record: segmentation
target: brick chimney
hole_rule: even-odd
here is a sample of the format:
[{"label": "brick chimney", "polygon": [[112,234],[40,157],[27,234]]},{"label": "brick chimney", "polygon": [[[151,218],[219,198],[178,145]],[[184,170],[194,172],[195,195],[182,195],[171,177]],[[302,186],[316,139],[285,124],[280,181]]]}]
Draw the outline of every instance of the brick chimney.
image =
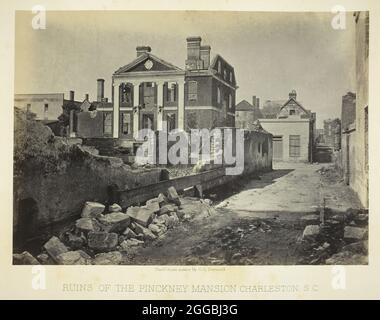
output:
[{"label": "brick chimney", "polygon": [[200,69],[199,66],[202,61],[200,58],[201,38],[202,37],[189,37],[186,39],[187,43],[187,60],[185,61],[186,69],[189,70],[193,70]]},{"label": "brick chimney", "polygon": [[89,101],[89,94],[85,94],[85,100]]},{"label": "brick chimney", "polygon": [[289,99],[294,98],[292,99],[296,100],[297,94],[295,90],[293,89],[289,94]]},{"label": "brick chimney", "polygon": [[97,101],[100,102],[101,102],[104,97],[104,79],[97,79]]},{"label": "brick chimney", "polygon": [[257,99],[255,95],[252,97],[252,104],[254,108],[256,107]]},{"label": "brick chimney", "polygon": [[256,104],[257,108],[260,108],[260,98],[257,98],[256,100]]},{"label": "brick chimney", "polygon": [[150,53],[151,51],[151,47],[149,46],[138,46],[136,47],[137,57],[138,57],[143,54],[146,53]]},{"label": "brick chimney", "polygon": [[203,67],[204,69],[208,69],[210,65],[210,55],[211,47],[207,45],[205,46],[201,46],[200,49],[200,58],[203,62]]},{"label": "brick chimney", "polygon": [[75,93],[72,89],[70,92],[70,101],[74,101],[74,97]]}]

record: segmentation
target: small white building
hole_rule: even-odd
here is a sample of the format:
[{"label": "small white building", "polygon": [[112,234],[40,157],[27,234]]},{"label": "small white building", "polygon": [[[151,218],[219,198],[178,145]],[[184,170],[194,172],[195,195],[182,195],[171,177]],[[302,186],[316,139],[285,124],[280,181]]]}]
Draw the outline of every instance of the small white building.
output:
[{"label": "small white building", "polygon": [[289,98],[281,107],[274,118],[263,118],[259,120],[263,128],[273,135],[273,161],[299,162],[312,162],[313,146],[313,140],[315,125],[315,114],[304,108],[296,99],[296,91],[294,90],[289,94]]},{"label": "small white building", "polygon": [[36,114],[36,120],[45,120],[56,121],[62,113],[62,108],[64,104],[70,102],[74,102],[79,104],[80,102],[74,100],[74,91],[70,91],[70,100],[64,99],[64,93],[53,93],[31,94],[14,94],[14,106],[22,110],[30,112]]}]

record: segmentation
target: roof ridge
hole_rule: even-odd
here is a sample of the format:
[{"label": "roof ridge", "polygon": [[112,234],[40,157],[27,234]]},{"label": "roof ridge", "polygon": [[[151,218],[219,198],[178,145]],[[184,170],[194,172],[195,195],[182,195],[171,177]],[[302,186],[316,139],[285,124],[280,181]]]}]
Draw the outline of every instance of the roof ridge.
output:
[{"label": "roof ridge", "polygon": [[146,53],[143,53],[131,62],[121,67],[114,72],[114,74],[122,73],[125,72],[130,69],[142,62],[146,59],[151,58],[156,61],[170,68],[173,68],[178,71],[184,71],[184,70],[166,61],[151,53],[144,52]]}]

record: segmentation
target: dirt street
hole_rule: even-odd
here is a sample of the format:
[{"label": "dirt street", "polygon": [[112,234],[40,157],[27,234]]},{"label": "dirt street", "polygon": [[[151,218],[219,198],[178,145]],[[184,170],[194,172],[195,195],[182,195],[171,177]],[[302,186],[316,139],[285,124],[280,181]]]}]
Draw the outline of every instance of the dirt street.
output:
[{"label": "dirt street", "polygon": [[[232,188],[236,192],[228,196],[220,203],[216,205],[216,214],[200,220],[191,220],[166,233],[165,237],[151,245],[138,249],[128,260],[128,264],[172,265],[181,264],[200,264],[215,265],[232,264],[261,265],[266,264],[273,265],[300,264],[305,254],[297,245],[297,240],[302,234],[305,225],[301,222],[301,217],[313,213],[319,213],[319,207],[325,200],[325,205],[337,213],[342,212],[349,208],[359,208],[360,204],[355,194],[340,179],[330,165],[312,164],[281,164],[274,165],[274,170],[256,177],[248,178]],[[210,198],[216,195],[210,194]]]}]

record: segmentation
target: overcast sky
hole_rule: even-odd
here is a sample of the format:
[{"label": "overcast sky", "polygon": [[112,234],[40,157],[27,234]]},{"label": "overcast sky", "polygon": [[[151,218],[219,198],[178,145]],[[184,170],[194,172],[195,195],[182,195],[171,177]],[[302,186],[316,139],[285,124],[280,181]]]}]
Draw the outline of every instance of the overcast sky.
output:
[{"label": "overcast sky", "polygon": [[292,89],[296,90],[298,99],[306,108],[317,112],[317,126],[320,128],[324,119],[340,116],[342,96],[349,90],[354,91],[355,56],[354,47],[354,21],[351,13],[346,14],[346,30],[334,30],[331,26],[332,13],[275,13],[217,12],[142,12],[91,11],[73,12],[47,12],[47,24],[45,30],[33,30],[31,26],[32,12],[17,12],[16,17],[16,54],[15,93],[43,93],[64,92],[67,98],[69,90],[75,90],[76,100],[83,100],[85,93],[89,93],[91,101],[96,99],[96,78],[105,78],[105,96],[111,99],[111,74],[120,67],[132,61],[136,56],[135,48],[139,45],[148,45],[152,47],[152,53],[184,69],[186,54],[186,36],[201,36],[203,44],[211,45],[211,55],[219,53],[234,67],[239,88],[237,92],[237,103],[244,98],[250,102],[253,94],[261,99],[261,104],[266,100],[285,100]]}]

